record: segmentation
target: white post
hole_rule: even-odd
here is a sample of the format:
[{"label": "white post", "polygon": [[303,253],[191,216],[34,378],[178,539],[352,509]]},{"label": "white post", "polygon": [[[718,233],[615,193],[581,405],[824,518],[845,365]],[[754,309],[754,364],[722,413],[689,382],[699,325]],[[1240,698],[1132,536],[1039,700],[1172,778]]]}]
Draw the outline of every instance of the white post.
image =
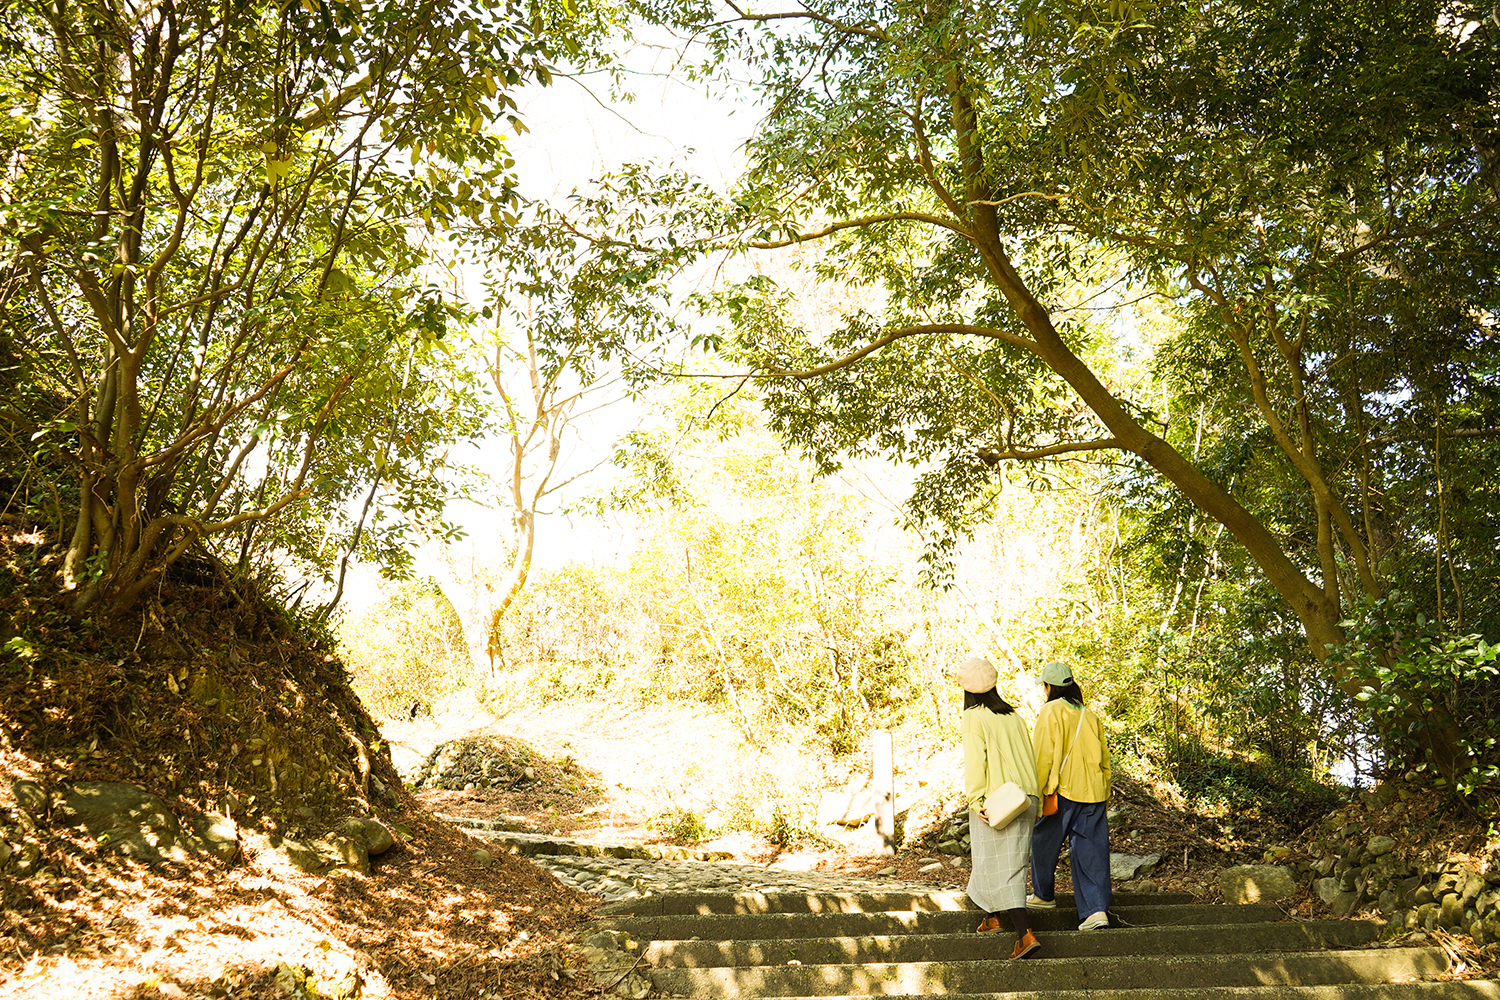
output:
[{"label": "white post", "polygon": [[880,854],[887,857],[896,855],[894,812],[892,735],[888,730],[875,730],[872,734],[872,788],[875,794],[875,828],[881,842]]}]

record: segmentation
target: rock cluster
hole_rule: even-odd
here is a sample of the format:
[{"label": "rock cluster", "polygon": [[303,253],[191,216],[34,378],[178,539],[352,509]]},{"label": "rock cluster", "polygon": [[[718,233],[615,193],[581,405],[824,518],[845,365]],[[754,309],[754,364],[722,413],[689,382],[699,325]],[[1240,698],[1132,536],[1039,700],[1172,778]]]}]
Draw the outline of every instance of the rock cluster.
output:
[{"label": "rock cluster", "polygon": [[939,827],[937,832],[932,837],[934,849],[941,853],[958,856],[967,856],[971,850],[971,843],[969,829],[968,811],[966,808],[950,818],[944,826]]},{"label": "rock cluster", "polygon": [[429,754],[410,781],[413,789],[429,788],[455,790],[472,790],[480,788],[516,789],[536,780],[535,760],[523,751],[514,750],[498,739],[480,736],[471,736],[438,744]]},{"label": "rock cluster", "polygon": [[344,821],[337,830],[329,831],[318,837],[282,840],[278,847],[295,866],[312,874],[325,874],[336,869],[344,868],[366,874],[370,872],[370,858],[386,851],[394,844],[394,837],[386,827],[374,819],[355,817]]},{"label": "rock cluster", "polygon": [[653,991],[649,975],[651,966],[640,957],[640,944],[624,931],[599,931],[585,937],[579,945],[572,946],[569,950],[580,958],[583,966],[592,976],[597,987],[629,1000],[643,1000]]},{"label": "rock cluster", "polygon": [[[1346,915],[1363,906],[1376,906],[1387,917],[1390,929],[1397,932],[1437,928],[1470,933],[1478,944],[1500,937],[1500,873],[1485,875],[1465,860],[1413,861],[1404,856],[1395,837],[1369,833],[1349,812],[1334,812],[1324,819],[1322,834],[1310,844],[1311,861],[1300,864],[1297,869],[1310,880],[1312,891],[1338,916]],[[1364,793],[1361,806],[1399,815],[1420,792],[1409,787],[1386,784]]]}]

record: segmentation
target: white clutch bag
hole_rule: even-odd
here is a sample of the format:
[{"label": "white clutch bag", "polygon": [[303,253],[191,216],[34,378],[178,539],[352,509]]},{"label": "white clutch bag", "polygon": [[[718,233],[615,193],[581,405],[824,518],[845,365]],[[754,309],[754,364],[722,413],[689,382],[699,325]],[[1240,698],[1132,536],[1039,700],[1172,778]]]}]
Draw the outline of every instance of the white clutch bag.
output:
[{"label": "white clutch bag", "polygon": [[1008,781],[986,795],[984,806],[984,811],[991,827],[998,830],[1006,827],[1029,809],[1029,799],[1019,785],[1012,781]]}]

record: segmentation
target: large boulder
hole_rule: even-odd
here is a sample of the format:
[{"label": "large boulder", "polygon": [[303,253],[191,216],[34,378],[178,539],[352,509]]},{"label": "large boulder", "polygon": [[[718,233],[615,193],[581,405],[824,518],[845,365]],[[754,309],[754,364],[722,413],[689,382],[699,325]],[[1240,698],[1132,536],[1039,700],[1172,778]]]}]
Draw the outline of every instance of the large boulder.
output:
[{"label": "large boulder", "polygon": [[1133,855],[1111,852],[1110,857],[1110,870],[1111,880],[1115,882],[1128,881],[1146,876],[1153,872],[1161,862],[1161,856],[1156,854],[1148,855]]},{"label": "large boulder", "polygon": [[167,857],[183,857],[184,851],[181,826],[176,816],[161,798],[135,785],[118,782],[85,782],[75,786],[65,794],[59,819],[66,825],[85,828],[95,838],[101,850],[108,850],[143,862],[158,862]]},{"label": "large boulder", "polygon": [[1242,865],[1223,869],[1218,880],[1224,899],[1227,903],[1241,904],[1271,902],[1290,897],[1296,893],[1297,885],[1292,870],[1283,866],[1265,865]]},{"label": "large boulder", "polygon": [[367,856],[378,856],[394,846],[394,837],[388,829],[375,819],[354,817],[345,821],[342,828],[345,835],[361,843],[365,849]]}]

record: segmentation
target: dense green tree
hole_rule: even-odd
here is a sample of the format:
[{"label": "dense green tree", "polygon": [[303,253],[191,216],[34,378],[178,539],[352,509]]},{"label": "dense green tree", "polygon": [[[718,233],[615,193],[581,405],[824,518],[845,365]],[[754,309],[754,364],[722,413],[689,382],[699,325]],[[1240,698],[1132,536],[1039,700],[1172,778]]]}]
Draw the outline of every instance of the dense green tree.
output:
[{"label": "dense green tree", "polygon": [[[705,46],[704,72],[750,73],[767,107],[737,199],[755,249],[821,243],[820,275],[868,292],[869,309],[845,313],[836,331],[815,335],[789,318],[785,292],[760,277],[724,298],[736,325],[733,349],[763,372],[777,427],[831,468],[846,456],[877,451],[935,467],[912,501],[918,514],[959,533],[982,509],[993,462],[1118,453],[1157,476],[1233,536],[1296,618],[1316,659],[1340,642],[1347,592],[1382,592],[1363,494],[1350,489],[1349,444],[1361,458],[1357,429],[1412,382],[1400,341],[1419,337],[1401,318],[1442,303],[1449,361],[1488,335],[1491,192],[1483,166],[1495,59],[1482,12],[1463,4],[1142,4],[820,4],[758,10],[680,3],[664,11]],[[1163,388],[1127,378],[1128,368],[1149,355],[1168,377],[1209,392],[1262,435],[1257,448],[1301,506],[1290,522],[1259,504],[1267,479],[1219,479],[1184,450],[1180,421],[1193,407],[1163,408]],[[1166,296],[1187,320],[1184,334],[1162,344],[1141,336],[1118,306],[1132,295]],[[1407,265],[1454,250],[1471,278],[1426,288]],[[1354,302],[1366,303],[1364,341],[1350,342]],[[1361,359],[1381,358],[1384,377],[1374,379]]]},{"label": "dense green tree", "polygon": [[[586,34],[563,6],[310,2],[18,3],[6,4],[0,64],[0,351],[18,367],[21,392],[3,415],[8,432],[55,448],[69,470],[49,504],[68,547],[61,578],[75,609],[128,607],[186,550],[202,542],[244,562],[278,549],[328,565],[332,540],[372,542],[392,556],[401,520],[370,513],[370,505],[432,506],[430,466],[444,441],[474,430],[475,395],[438,343],[456,311],[423,276],[434,232],[460,220],[504,224],[514,202],[500,125],[515,121],[510,91],[527,78],[547,79],[545,39]],[[362,490],[365,515],[343,513]]]}]

